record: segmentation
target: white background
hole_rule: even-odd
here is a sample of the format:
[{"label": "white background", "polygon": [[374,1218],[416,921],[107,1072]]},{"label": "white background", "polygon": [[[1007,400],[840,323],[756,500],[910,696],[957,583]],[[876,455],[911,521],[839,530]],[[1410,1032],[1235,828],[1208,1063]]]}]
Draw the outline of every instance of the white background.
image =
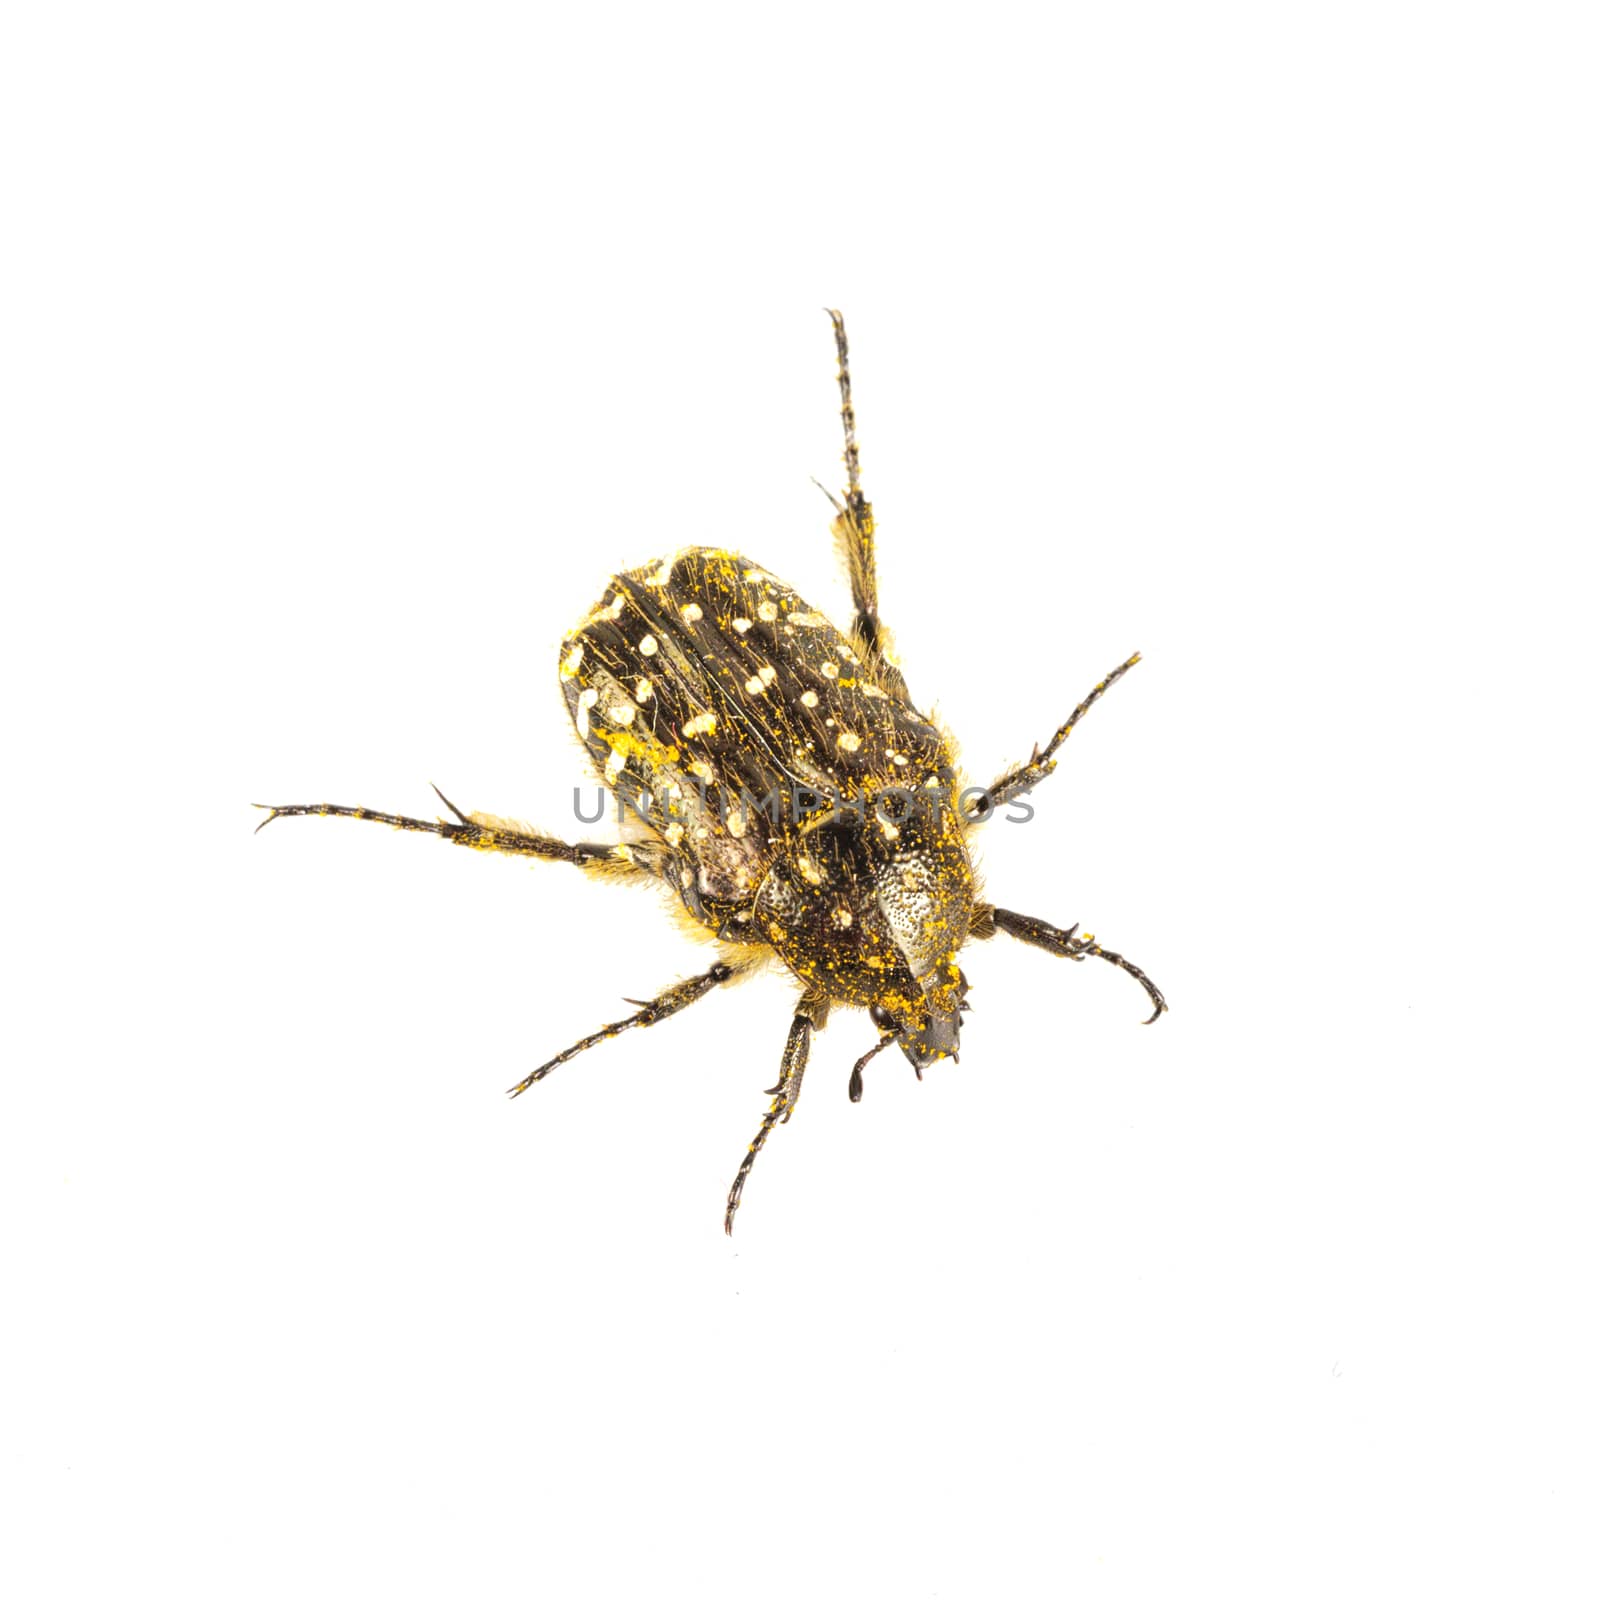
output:
[{"label": "white background", "polygon": [[[894,8],[43,7],[11,13],[3,43],[7,1021],[3,1166],[5,1589],[20,1595],[1097,1595],[1594,1594],[1596,1451],[1593,651],[1597,301],[1595,42],[1579,5]],[[828,304],[850,319],[866,484],[881,519],[883,603],[916,695],[946,716],[980,780],[1023,753],[1131,649],[1147,658],[1084,722],[1026,826],[992,824],[980,848],[994,899],[1095,933],[1149,968],[1173,1005],[1153,1029],[1125,976],[997,942],[968,952],[975,1004],[959,1067],[877,1061],[859,1107],[844,1092],[868,1023],[843,1014],[818,1041],[802,1106],[757,1167],[731,1243],[722,1199],[775,1076],[794,991],[771,976],[572,1063],[512,1105],[500,1090],[636,996],[704,965],[650,896],[347,822],[283,822],[255,838],[249,801],[355,802],[433,816],[432,792],[565,831],[583,767],[555,687],[555,646],[616,570],[693,542],[737,546],[842,619],[818,478],[840,478]]]}]

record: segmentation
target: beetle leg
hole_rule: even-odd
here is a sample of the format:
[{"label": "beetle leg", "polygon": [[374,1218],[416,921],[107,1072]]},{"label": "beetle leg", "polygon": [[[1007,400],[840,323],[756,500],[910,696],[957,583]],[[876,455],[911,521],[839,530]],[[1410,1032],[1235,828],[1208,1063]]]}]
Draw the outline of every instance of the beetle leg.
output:
[{"label": "beetle leg", "polygon": [[998,806],[1018,794],[1026,792],[1056,768],[1055,754],[1091,706],[1141,658],[1137,652],[1095,686],[1051,738],[1042,751],[1036,744],[1030,760],[1015,765],[990,784],[984,796],[977,799],[968,808],[965,818],[968,823],[982,820]]},{"label": "beetle leg", "polygon": [[870,666],[898,698],[907,698],[903,677],[886,656],[887,631],[879,620],[875,554],[875,525],[871,507],[861,490],[847,339],[842,314],[830,309],[837,352],[847,485],[843,502],[833,500],[837,514],[831,528],[848,574],[855,612],[852,631]]},{"label": "beetle leg", "polygon": [[665,852],[659,846],[580,842],[573,845],[541,833],[523,824],[479,813],[464,814],[435,787],[435,792],[458,820],[430,822],[365,808],[323,804],[256,806],[270,813],[256,831],[280,817],[305,815],[340,816],[383,823],[402,830],[431,833],[458,845],[485,851],[525,855],[568,862],[596,873],[623,876],[657,871]]},{"label": "beetle leg", "polygon": [[975,908],[973,920],[973,936],[980,938],[992,937],[994,930],[1003,931],[1021,941],[1073,960],[1081,960],[1091,955],[1120,967],[1139,982],[1155,1006],[1146,1023],[1154,1022],[1168,1007],[1158,987],[1141,969],[1119,954],[1102,948],[1092,935],[1076,937],[1077,923],[1064,931],[1037,918],[986,905]]},{"label": "beetle leg", "polygon": [[725,1213],[725,1232],[731,1235],[735,1213],[739,1206],[744,1186],[757,1157],[774,1127],[781,1121],[787,1121],[798,1101],[813,1030],[824,1025],[826,1018],[826,1001],[818,1004],[809,997],[802,999],[793,1018],[785,1048],[778,1083],[770,1092],[773,1098],[737,1172],[728,1196]]},{"label": "beetle leg", "polygon": [[536,1069],[507,1092],[512,1098],[517,1097],[559,1065],[595,1045],[635,1027],[648,1027],[683,1009],[735,975],[737,969],[728,963],[719,961],[706,972],[672,986],[648,1002],[629,1002],[640,1005],[640,1009],[628,1018],[610,1024],[582,1039]]}]

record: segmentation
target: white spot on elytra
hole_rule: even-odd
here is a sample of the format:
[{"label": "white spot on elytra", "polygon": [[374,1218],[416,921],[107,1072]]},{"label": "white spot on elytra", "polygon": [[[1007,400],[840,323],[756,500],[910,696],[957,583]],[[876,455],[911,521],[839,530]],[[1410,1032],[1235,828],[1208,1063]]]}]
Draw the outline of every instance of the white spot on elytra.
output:
[{"label": "white spot on elytra", "polygon": [[777,669],[770,665],[765,665],[759,669],[759,677],[764,684],[769,685],[773,683],[777,676]]},{"label": "white spot on elytra", "polygon": [[746,691],[753,695],[765,692],[766,684],[760,675],[748,679],[745,684]]},{"label": "white spot on elytra", "polygon": [[735,631],[741,635],[748,631],[753,625],[750,619],[741,616],[733,618],[731,624]]},{"label": "white spot on elytra", "polygon": [[653,696],[653,686],[651,681],[647,676],[639,679],[635,692],[635,698],[641,705],[645,703]]},{"label": "white spot on elytra", "polygon": [[824,627],[828,625],[826,617],[818,612],[798,612],[790,612],[788,621],[796,626],[811,628]]},{"label": "white spot on elytra", "polygon": [[606,781],[611,782],[620,774],[626,762],[626,757],[620,749],[613,749],[608,757],[604,771]]},{"label": "white spot on elytra", "polygon": [[597,703],[599,696],[597,689],[589,688],[582,691],[578,698],[575,716],[575,725],[580,738],[588,737],[589,729],[589,710]]},{"label": "white spot on elytra", "polygon": [[624,702],[620,702],[606,707],[606,715],[612,720],[623,726],[632,723],[636,715],[636,708],[631,704]]},{"label": "white spot on elytra", "polygon": [[848,752],[855,752],[861,746],[861,739],[859,734],[852,732],[845,732],[839,736],[838,743],[839,747]]},{"label": "white spot on elytra", "polygon": [[824,662],[820,669],[823,675],[831,679],[836,679],[839,675],[839,668],[834,662]]},{"label": "white spot on elytra", "polygon": [[706,711],[684,723],[683,732],[686,736],[711,733],[715,731],[717,724],[717,719],[715,713]]},{"label": "white spot on elytra", "polygon": [[561,662],[560,675],[564,678],[569,678],[575,676],[581,664],[584,654],[584,646],[578,642]]},{"label": "white spot on elytra", "polygon": [[665,829],[665,837],[668,845],[675,848],[681,841],[685,832],[683,824],[679,822],[673,822]]},{"label": "white spot on elytra", "polygon": [[802,704],[808,707],[816,707],[820,701],[815,691],[807,690],[800,696]]},{"label": "white spot on elytra", "polygon": [[704,613],[697,603],[691,602],[681,607],[681,614],[685,621],[692,623],[697,622],[702,619]]},{"label": "white spot on elytra", "polygon": [[798,865],[802,876],[812,885],[820,885],[822,878],[820,871],[809,856],[802,855],[798,859]]},{"label": "white spot on elytra", "polygon": [[886,692],[876,685],[871,683],[861,683],[861,689],[866,698],[887,698]]},{"label": "white spot on elytra", "polygon": [[770,601],[764,601],[757,607],[757,613],[761,620],[770,622],[777,618],[778,610],[776,604]]},{"label": "white spot on elytra", "polygon": [[647,634],[640,640],[638,648],[641,654],[647,657],[653,656],[658,651],[658,643],[653,634]]},{"label": "white spot on elytra", "polygon": [[841,929],[847,929],[853,924],[853,915],[847,906],[841,904],[836,906],[832,914],[832,920],[835,926]]}]

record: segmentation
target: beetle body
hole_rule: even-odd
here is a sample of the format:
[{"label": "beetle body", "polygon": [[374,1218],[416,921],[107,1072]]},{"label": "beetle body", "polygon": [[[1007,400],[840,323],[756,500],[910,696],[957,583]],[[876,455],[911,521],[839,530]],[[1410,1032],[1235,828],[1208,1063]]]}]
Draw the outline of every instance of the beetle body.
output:
[{"label": "beetle body", "polygon": [[878,1008],[894,1019],[921,1064],[953,1052],[963,981],[953,959],[969,930],[975,887],[958,807],[956,767],[947,737],[910,702],[899,676],[877,670],[874,652],[847,638],[789,587],[735,552],[696,548],[616,576],[593,612],[560,647],[560,678],[572,721],[599,774],[653,830],[656,842],[630,846],[633,855],[674,889],[690,917],[721,940],[769,946],[801,981],[836,1002]]}]

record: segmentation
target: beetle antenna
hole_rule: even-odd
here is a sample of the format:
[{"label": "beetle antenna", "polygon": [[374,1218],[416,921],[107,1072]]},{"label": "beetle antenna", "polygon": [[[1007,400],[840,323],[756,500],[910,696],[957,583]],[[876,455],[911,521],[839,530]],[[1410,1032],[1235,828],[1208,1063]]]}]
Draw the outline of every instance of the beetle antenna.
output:
[{"label": "beetle antenna", "polygon": [[859,1103],[862,1097],[863,1087],[863,1069],[867,1063],[894,1042],[899,1035],[889,1032],[855,1064],[849,1079],[849,1098],[852,1103]]}]

